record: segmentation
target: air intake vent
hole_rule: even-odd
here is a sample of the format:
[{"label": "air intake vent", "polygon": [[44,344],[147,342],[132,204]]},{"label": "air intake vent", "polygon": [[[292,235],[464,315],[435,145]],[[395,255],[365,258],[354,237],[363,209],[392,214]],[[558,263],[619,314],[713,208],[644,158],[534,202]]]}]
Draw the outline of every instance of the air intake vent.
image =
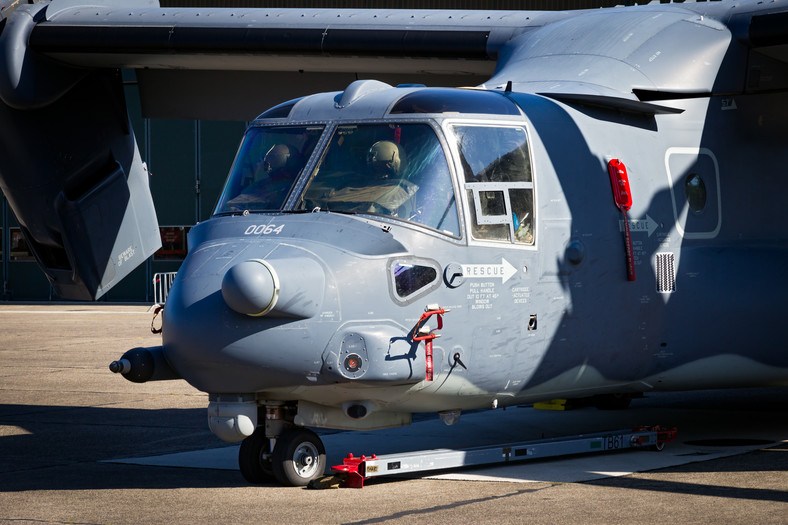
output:
[{"label": "air intake vent", "polygon": [[657,289],[658,293],[670,293],[675,292],[675,284],[674,253],[656,253],[656,267]]}]

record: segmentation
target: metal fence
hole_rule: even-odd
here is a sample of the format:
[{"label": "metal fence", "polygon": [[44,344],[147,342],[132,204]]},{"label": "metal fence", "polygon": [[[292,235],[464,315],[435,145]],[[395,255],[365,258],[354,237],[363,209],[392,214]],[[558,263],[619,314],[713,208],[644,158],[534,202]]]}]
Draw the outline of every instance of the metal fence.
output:
[{"label": "metal fence", "polygon": [[155,305],[161,305],[165,304],[168,294],[177,273],[178,272],[165,272],[163,273],[158,273],[154,274],[153,283]]}]

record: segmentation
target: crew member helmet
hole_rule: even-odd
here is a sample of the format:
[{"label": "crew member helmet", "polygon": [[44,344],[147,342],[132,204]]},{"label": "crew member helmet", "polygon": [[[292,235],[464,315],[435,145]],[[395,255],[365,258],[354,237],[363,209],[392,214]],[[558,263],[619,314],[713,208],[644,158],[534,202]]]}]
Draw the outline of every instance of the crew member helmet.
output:
[{"label": "crew member helmet", "polygon": [[367,165],[371,167],[375,172],[390,174],[396,174],[399,172],[401,161],[399,146],[393,142],[384,140],[375,143],[371,146],[367,154]]},{"label": "crew member helmet", "polygon": [[264,168],[267,173],[279,170],[285,167],[291,156],[290,148],[284,144],[278,144],[271,147],[264,157]]}]

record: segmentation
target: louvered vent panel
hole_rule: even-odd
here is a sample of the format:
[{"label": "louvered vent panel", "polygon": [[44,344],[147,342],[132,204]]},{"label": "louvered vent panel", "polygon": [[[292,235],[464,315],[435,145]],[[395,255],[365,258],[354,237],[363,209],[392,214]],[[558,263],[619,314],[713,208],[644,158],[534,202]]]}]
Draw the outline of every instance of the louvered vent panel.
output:
[{"label": "louvered vent panel", "polygon": [[675,259],[673,253],[656,253],[656,267],[657,289],[658,293],[670,293],[675,292],[675,272],[674,263]]}]

